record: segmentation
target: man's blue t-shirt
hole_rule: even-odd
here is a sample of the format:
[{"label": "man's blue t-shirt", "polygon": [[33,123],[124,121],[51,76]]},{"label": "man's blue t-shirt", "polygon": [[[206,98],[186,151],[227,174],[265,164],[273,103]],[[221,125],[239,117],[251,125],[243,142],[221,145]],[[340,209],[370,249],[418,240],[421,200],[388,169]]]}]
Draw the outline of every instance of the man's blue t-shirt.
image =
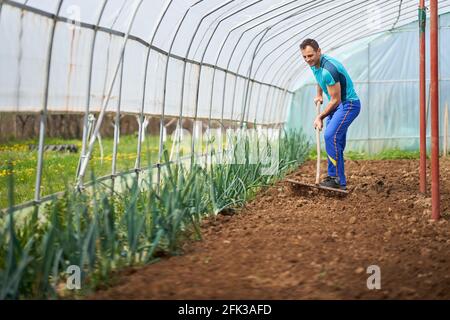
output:
[{"label": "man's blue t-shirt", "polygon": [[341,87],[341,101],[343,102],[351,100],[359,100],[359,99],[354,89],[352,80],[351,79],[344,67],[340,62],[335,59],[328,56],[321,54],[320,67],[311,66],[311,68],[318,83],[326,95],[330,100],[330,96],[328,92],[327,86],[331,86],[338,82],[340,83]]}]

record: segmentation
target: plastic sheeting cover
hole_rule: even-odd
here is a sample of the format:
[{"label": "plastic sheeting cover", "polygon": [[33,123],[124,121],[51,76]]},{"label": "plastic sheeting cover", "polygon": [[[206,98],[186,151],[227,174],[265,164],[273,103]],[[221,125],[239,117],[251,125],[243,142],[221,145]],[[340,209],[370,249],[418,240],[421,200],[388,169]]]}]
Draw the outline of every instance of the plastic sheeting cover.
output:
[{"label": "plastic sheeting cover", "polygon": [[[387,149],[418,149],[419,137],[419,39],[418,26],[416,22],[380,35],[351,43],[340,48],[326,53],[341,60],[354,81],[356,91],[361,100],[362,107],[360,115],[350,127],[347,136],[347,150],[353,150],[374,153]],[[287,128],[301,128],[312,137],[314,132],[312,124],[315,116],[315,109],[313,100],[316,93],[314,80],[310,70],[305,69],[299,80],[299,88],[295,93],[290,109],[287,122]],[[450,14],[440,15],[440,25],[439,36],[441,40],[439,50],[440,98],[440,133],[443,134],[443,117],[445,105],[450,104],[450,61],[447,53],[450,49],[447,41],[442,40],[450,38]],[[426,31],[427,41],[427,54],[429,57],[429,27]],[[430,118],[428,114],[427,134],[429,139],[430,133]],[[426,69],[428,80],[430,73],[429,58]],[[429,81],[427,81],[427,97],[429,94]],[[427,109],[429,115],[429,98],[427,98],[428,105]]]}]

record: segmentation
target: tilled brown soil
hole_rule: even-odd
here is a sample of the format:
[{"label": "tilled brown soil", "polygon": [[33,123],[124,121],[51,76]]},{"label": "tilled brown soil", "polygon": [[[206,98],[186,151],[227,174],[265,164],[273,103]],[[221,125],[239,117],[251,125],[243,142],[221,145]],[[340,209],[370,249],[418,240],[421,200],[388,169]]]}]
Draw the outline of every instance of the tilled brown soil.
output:
[{"label": "tilled brown soil", "polygon": [[[431,198],[418,194],[418,160],[393,160],[389,161],[346,161],[346,167],[351,193],[346,197],[335,197],[321,191],[301,192],[284,180],[266,190],[233,216],[221,216],[205,221],[203,228],[203,240],[186,244],[183,255],[166,258],[159,262],[148,266],[123,272],[115,286],[98,292],[89,298],[98,299],[380,299],[450,299],[450,160],[441,160],[441,210],[443,217],[438,223],[431,220]],[[367,285],[367,268],[372,265],[379,266],[381,273],[381,290],[368,290]],[[307,182],[314,180],[315,162],[308,162],[288,177]]]}]

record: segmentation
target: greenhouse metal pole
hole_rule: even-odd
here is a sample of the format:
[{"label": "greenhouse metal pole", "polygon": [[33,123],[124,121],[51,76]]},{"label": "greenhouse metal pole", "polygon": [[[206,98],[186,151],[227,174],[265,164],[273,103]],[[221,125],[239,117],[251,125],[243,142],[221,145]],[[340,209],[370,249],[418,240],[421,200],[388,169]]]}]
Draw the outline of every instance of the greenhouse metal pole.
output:
[{"label": "greenhouse metal pole", "polygon": [[[229,70],[230,68],[231,61],[235,51],[243,36],[249,31],[260,25],[278,17],[286,13],[288,13],[296,9],[304,6],[311,3],[312,1],[307,3],[299,5],[293,8],[289,9],[269,18],[268,18],[245,30],[241,33],[230,55],[227,65],[226,70]],[[245,25],[265,15],[275,11],[287,5],[296,2],[291,0],[291,2],[285,3],[278,7],[272,8],[255,17],[252,18],[234,27],[228,32],[227,36],[222,43],[221,48],[216,59],[216,66],[219,59],[223,49],[228,39],[232,32]],[[227,80],[227,72],[225,72],[225,77],[223,87],[222,110],[222,116],[221,123],[223,123],[223,117],[225,101],[225,96]],[[234,102],[233,98],[231,120],[233,123]],[[253,38],[252,42],[256,39],[259,34]],[[250,45],[249,44],[246,51],[249,49]],[[237,82],[238,75],[236,75],[236,80]],[[239,66],[238,68],[237,74],[239,71]],[[234,98],[234,92],[233,95]]]},{"label": "greenhouse metal pole", "polygon": [[[273,39],[284,38],[280,36],[288,31],[292,28],[301,25],[303,26],[305,22],[315,18],[312,16],[305,19],[298,23],[296,23],[273,35],[263,42],[260,48],[260,51],[264,45]],[[282,42],[280,46],[291,42],[295,43],[288,48],[289,49],[293,47],[298,47],[296,41],[290,41],[306,30],[310,31],[311,28],[305,27],[298,32],[297,32],[292,36]],[[263,64],[266,59],[280,47],[276,45],[276,47],[264,56],[259,63],[257,70],[256,68],[255,76],[257,75],[259,70]],[[322,20],[322,23],[331,18],[333,22],[337,22],[336,17],[347,10],[341,10],[326,17]],[[331,10],[340,8],[342,5],[351,3],[355,0],[353,0],[328,9],[323,12],[328,12]],[[327,27],[327,31],[331,28],[330,24],[324,25],[322,24],[321,26],[316,28],[314,31],[323,27]],[[354,12],[358,10],[358,5],[360,4],[355,4],[353,8],[348,12]],[[286,51],[285,49],[279,56],[283,55]],[[340,23],[335,23],[332,25],[337,25]],[[289,68],[289,64],[286,64],[287,68]],[[276,61],[278,58],[273,59]],[[372,3],[368,3],[367,5]]]},{"label": "greenhouse metal pole", "polygon": [[420,58],[420,85],[419,83],[420,89],[420,138],[420,163],[419,167],[420,179],[420,192],[426,194],[426,156],[427,152],[426,147],[426,59],[426,15],[425,0],[420,0],[419,11],[419,24]]},{"label": "greenhouse metal pole", "polygon": [[[286,62],[283,67],[279,68],[275,73],[287,74],[289,79],[289,75],[288,71],[291,70],[291,72],[298,73],[296,72],[304,67],[301,64],[299,68],[292,68],[292,64],[290,62]],[[365,23],[366,19],[365,16],[360,14],[362,9],[360,10],[352,10],[349,12],[353,12],[358,11],[353,15],[349,17],[345,16],[343,17],[347,19],[352,17],[359,16],[352,22],[360,28],[360,24]],[[278,49],[280,48],[280,46],[288,42],[296,36],[300,35],[303,32],[309,28],[303,28],[303,29],[284,41],[278,46],[270,52],[261,60],[259,68],[264,60]],[[324,31],[313,37],[317,38],[323,34],[329,33],[330,25],[321,24],[319,27],[314,28],[314,31],[318,30],[325,27],[327,28]],[[289,50],[294,47],[298,47],[295,43],[285,50],[274,59],[278,60]],[[285,61],[293,59],[294,62],[298,61],[297,55],[298,55],[297,48],[294,53],[289,56]],[[329,18],[336,20],[334,17],[339,14],[345,11],[343,10],[327,17],[326,19],[322,20],[322,23]],[[262,79],[265,79],[266,75],[270,70],[270,66],[266,71]],[[335,36],[332,35],[330,36],[323,39],[331,38],[335,39]],[[363,35],[368,36],[374,33],[370,32]],[[321,41],[321,46],[325,47],[323,44],[324,40]],[[390,24],[392,18],[387,20]],[[387,5],[386,5],[381,8],[386,9]],[[345,35],[350,34],[348,31]],[[331,26],[337,25],[336,23]],[[256,71],[255,75],[258,73]],[[355,22],[358,21],[358,24]]]},{"label": "greenhouse metal pole", "polygon": [[[253,42],[262,34],[263,34],[262,38],[258,41],[256,48],[253,53],[250,67],[248,73],[249,73],[248,77],[243,79],[248,83],[246,85],[244,82],[243,98],[243,102],[241,106],[241,117],[240,126],[242,129],[244,120],[247,101],[250,83],[251,73],[253,68],[254,60],[259,51],[262,41],[266,35],[269,30],[281,23],[300,14],[327,4],[331,3],[332,1],[327,2],[318,4],[316,7],[310,7],[306,9],[302,9],[296,12],[291,14],[287,17],[283,18],[280,20],[265,28],[256,35],[251,41],[248,45],[241,58],[237,71],[239,72],[242,63],[247,52],[250,48]],[[237,43],[230,56],[230,61],[239,42],[241,38],[240,37]],[[233,99],[232,111],[234,109],[234,105],[235,99]],[[290,9],[284,12],[286,13],[291,11],[295,9]],[[269,21],[274,18],[272,17],[263,22]],[[312,3],[310,2],[297,7],[298,8],[307,4]],[[252,27],[253,28],[263,23],[262,22]],[[236,86],[235,86],[233,95],[235,96]],[[274,16],[277,17],[284,13]],[[348,2],[355,1],[352,0]],[[247,29],[244,33],[248,31]]]},{"label": "greenhouse metal pole", "polygon": [[81,164],[80,170],[77,183],[77,189],[80,190],[82,186],[84,177],[90,157],[92,153],[96,138],[99,133],[107,107],[111,98],[117,76],[119,72],[120,67],[123,62],[124,58],[124,54],[129,37],[137,14],[144,0],[140,0],[137,4],[135,8],[129,24],[127,32],[120,51],[120,55],[118,63],[116,67],[110,87],[104,103],[102,106],[94,131],[88,145],[86,156],[83,160]]},{"label": "greenhouse metal pole", "polygon": [[[146,62],[144,70],[143,93],[141,104],[140,117],[139,121],[140,125],[141,128],[144,120],[144,112],[146,95],[147,91],[146,92],[147,82],[147,76],[150,58],[150,55],[155,37],[159,30],[161,24],[167,12],[173,1],[174,0],[169,0],[163,12],[159,17],[155,28],[152,34],[146,56]],[[141,169],[141,160],[142,138],[142,130],[139,130],[138,136],[137,155],[135,163],[135,172],[138,173]]]},{"label": "greenhouse metal pole", "polygon": [[35,195],[34,197],[35,203],[39,203],[41,198],[41,191],[40,193],[42,178],[42,173],[44,153],[45,136],[47,116],[47,112],[49,95],[49,90],[51,67],[52,56],[54,40],[57,22],[57,18],[59,15],[64,0],[60,0],[57,6],[56,13],[53,20],[52,28],[50,32],[50,38],[48,43],[46,64],[45,83],[44,95],[43,108],[40,115],[39,143],[38,148],[38,158],[36,178],[35,185]]},{"label": "greenhouse metal pole", "polygon": [[432,219],[437,221],[440,217],[440,195],[439,172],[439,93],[439,72],[438,68],[439,64],[438,48],[438,24],[439,20],[438,11],[438,0],[430,0],[430,11],[431,15],[430,20],[430,39],[431,81],[431,163],[431,178],[432,214]]},{"label": "greenhouse metal pole", "polygon": [[[298,54],[296,50],[295,52],[285,59],[286,63],[282,66],[275,72],[275,76],[272,78],[274,79],[279,75],[277,74],[281,74],[280,78],[284,76],[288,79],[290,79],[297,74],[303,69],[306,67],[302,64],[297,68],[292,68],[292,63],[299,60],[296,57]],[[271,69],[269,66],[265,72],[264,76],[262,78],[264,80]],[[281,58],[281,56],[288,50],[284,50],[281,54],[279,54],[275,60],[277,60]],[[369,36],[373,34],[373,32],[364,34],[365,36]],[[272,54],[274,51],[273,49],[268,55]],[[329,30],[329,26],[325,32],[320,33],[322,34]],[[294,58],[293,62],[289,61]],[[320,27],[319,28],[323,28],[323,25]],[[293,47],[292,45],[289,49]],[[290,75],[293,74],[291,78]],[[349,32],[345,33],[348,34]],[[389,21],[393,19],[388,20]],[[362,19],[357,19],[360,20]]]},{"label": "greenhouse metal pole", "polygon": [[[89,75],[88,73],[87,89],[85,110],[84,117],[83,125],[82,146],[81,155],[79,160],[76,175],[77,182],[79,177],[82,162],[84,162],[86,157],[86,149],[89,138],[92,132],[92,125],[89,120],[90,116],[91,96],[92,87],[93,67],[94,61],[95,47],[97,39],[98,32],[100,28],[100,22],[103,16],[107,4],[107,0],[104,0],[101,6],[99,14],[96,23],[94,27],[94,34],[90,46]],[[113,23],[111,27],[115,27],[114,26],[121,13],[124,8],[123,5],[117,13]],[[107,61],[109,61],[110,47],[108,47],[108,56]],[[105,74],[105,87],[106,85],[107,71]],[[90,161],[88,159],[86,161]]]},{"label": "greenhouse metal pole", "polygon": [[[217,30],[222,23],[228,19],[241,12],[256,4],[261,2],[263,0],[258,0],[249,4],[222,18],[216,25],[212,33],[209,38],[204,51],[203,51],[201,60],[199,65],[203,65],[206,54],[210,46],[210,44]],[[211,119],[212,115],[212,104],[214,88],[215,80],[215,76],[217,68],[213,68],[212,83],[210,94],[210,109],[208,122],[208,126],[210,126]],[[220,50],[215,62],[215,66],[217,67],[218,61],[223,48],[225,43],[229,36],[231,32],[237,28],[234,28],[230,31],[229,31],[227,36],[223,42]],[[200,85],[200,76],[198,80],[197,89]],[[225,79],[226,77],[226,71],[225,73]],[[199,46],[200,48],[200,43]]]},{"label": "greenhouse metal pole", "polygon": [[258,42],[254,51],[248,73],[247,79],[247,83],[245,87],[245,99],[243,104],[241,108],[242,108],[241,113],[240,126],[241,130],[243,128],[245,116],[247,100],[248,100],[248,92],[249,94],[251,76],[253,69],[254,63],[257,53],[257,51],[262,41],[267,34],[272,28],[274,26],[266,27],[261,38]]},{"label": "greenhouse metal pole", "polygon": [[90,109],[91,93],[91,89],[93,69],[94,51],[100,22],[107,4],[107,0],[104,0],[98,17],[96,23],[92,40],[90,44],[90,53],[89,70],[87,86],[87,90],[85,112],[83,122],[82,146],[80,159],[78,165],[76,173],[76,178],[78,178],[79,172],[81,165],[85,157],[86,147],[88,136],[88,126],[89,126],[88,122]]},{"label": "greenhouse metal pole", "polygon": [[[186,59],[188,59],[192,46],[194,40],[197,35],[197,33],[206,18],[211,15],[219,11],[236,0],[230,0],[214,8],[202,16],[202,17],[198,23],[192,36],[185,54]],[[191,152],[193,157],[194,163],[196,160],[194,146],[196,137],[194,128],[196,124],[198,108],[199,99],[200,84],[202,72],[202,64],[200,64],[198,77],[197,78],[196,98],[195,103],[195,108],[193,126],[191,145]],[[183,101],[184,99],[185,78],[187,65],[187,61],[183,61],[182,83],[180,96],[179,117],[178,123],[177,127],[179,127],[181,131],[182,129]],[[179,142],[176,140],[177,148],[179,147]],[[177,149],[177,158],[179,155]],[[180,134],[178,130],[176,134]],[[178,139],[178,136],[175,138]]]},{"label": "greenhouse metal pole", "polygon": [[120,133],[120,116],[122,99],[123,79],[124,65],[124,61],[122,61],[121,66],[121,71],[119,85],[119,93],[118,102],[116,110],[116,114],[114,124],[114,141],[113,148],[112,165],[112,169],[111,173],[112,177],[112,185],[111,189],[114,190],[114,187],[116,175],[116,168],[118,148],[118,144]]},{"label": "greenhouse metal pole", "polygon": [[185,12],[183,16],[177,23],[175,30],[176,30],[171,42],[168,53],[167,58],[165,69],[164,79],[163,86],[163,97],[162,101],[163,101],[161,113],[160,118],[160,130],[159,149],[158,153],[157,174],[157,193],[159,194],[160,190],[161,176],[161,164],[163,153],[164,144],[163,141],[163,135],[165,116],[166,99],[168,76],[168,71],[170,56],[172,53],[173,47],[179,32],[184,21],[186,17],[192,8],[203,2],[205,0],[199,0],[192,4]]},{"label": "greenhouse metal pole", "polygon": [[[256,4],[261,2],[261,0],[257,0],[235,11],[220,19],[220,20],[216,25],[211,35],[210,36],[205,48],[203,52],[200,64],[200,69],[203,64],[206,54],[212,40],[217,30],[222,23],[231,17],[243,11]],[[215,79],[216,71],[217,70],[218,58],[223,47],[223,45],[216,60],[215,67],[213,69],[212,82],[210,94],[210,104],[208,120],[208,128],[211,128],[212,109]],[[197,88],[201,87],[200,86],[201,77],[198,78]],[[223,111],[222,109],[221,125],[223,128]],[[207,155],[209,148],[209,144],[207,144]],[[196,107],[197,109],[198,100],[196,103]],[[227,39],[228,37],[231,31],[227,35]],[[200,43],[199,46],[196,51],[197,51],[200,46]],[[226,72],[225,77],[226,79]]]},{"label": "greenhouse metal pole", "polygon": [[[255,77],[266,59],[269,56],[277,50],[275,49],[274,49],[268,53],[259,63],[259,65],[255,73]],[[275,75],[272,80],[273,83],[279,74],[283,75],[287,74],[287,69],[285,72],[280,72],[284,69],[281,66],[275,73]],[[264,74],[262,78],[263,79],[265,79],[271,68],[269,67]],[[277,60],[287,51],[284,51],[280,54],[274,59]],[[297,52],[293,54],[288,58],[285,60],[289,60],[293,57],[297,55]],[[290,27],[283,31],[276,34],[278,35],[290,29]],[[307,29],[305,28],[299,32],[295,34],[298,35],[305,30]],[[289,70],[290,63],[286,63],[285,65]],[[272,36],[265,42],[269,41],[269,39],[272,39],[276,36]],[[330,15],[330,16],[326,18],[331,18],[335,15]],[[288,41],[284,41],[282,44],[286,43]],[[287,77],[291,80],[293,78],[291,77]],[[323,28],[323,24],[322,26],[317,29]],[[288,38],[292,40],[293,37]],[[352,12],[356,11],[357,10],[352,10]],[[297,70],[294,71],[297,72]]]}]

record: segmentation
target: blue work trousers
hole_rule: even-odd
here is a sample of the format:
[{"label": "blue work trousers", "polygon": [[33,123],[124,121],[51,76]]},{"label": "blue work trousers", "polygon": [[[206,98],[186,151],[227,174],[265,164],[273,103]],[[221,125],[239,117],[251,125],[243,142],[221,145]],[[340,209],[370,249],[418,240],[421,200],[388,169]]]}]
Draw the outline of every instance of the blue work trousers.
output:
[{"label": "blue work trousers", "polygon": [[347,131],[350,125],[360,113],[361,105],[359,100],[350,100],[341,103],[327,118],[326,123],[326,127],[324,135],[326,150],[328,157],[328,175],[331,177],[338,177],[340,186],[346,186],[347,184],[345,173],[344,158],[344,153],[346,142]]}]

